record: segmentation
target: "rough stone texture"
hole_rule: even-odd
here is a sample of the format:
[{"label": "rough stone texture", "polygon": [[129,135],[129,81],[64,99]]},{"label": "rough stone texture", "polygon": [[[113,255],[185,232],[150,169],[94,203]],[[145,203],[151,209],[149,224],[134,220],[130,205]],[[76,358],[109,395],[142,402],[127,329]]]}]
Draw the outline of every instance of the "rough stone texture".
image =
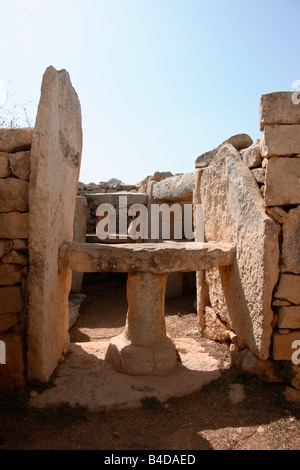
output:
[{"label": "rough stone texture", "polygon": [[148,198],[147,194],[141,193],[118,192],[120,193],[98,194],[87,194],[86,196],[88,203],[89,207],[93,208],[97,208],[100,204],[111,204],[114,206],[119,206],[120,197],[127,197],[127,203],[129,206],[133,204],[147,204],[147,200]]},{"label": "rough stone texture", "polygon": [[12,250],[13,246],[13,241],[11,240],[1,240],[0,238],[0,259],[5,255],[9,253]]},{"label": "rough stone texture", "polygon": [[8,330],[18,324],[20,320],[20,314],[18,313],[1,313],[0,316],[0,332],[4,332]]},{"label": "rough stone texture", "polygon": [[300,330],[295,330],[283,335],[276,331],[274,331],[273,338],[273,360],[286,360],[291,361],[293,353],[296,351],[292,348],[293,342],[300,339]]},{"label": "rough stone texture", "polygon": [[11,212],[9,213],[0,213],[0,238],[15,239],[28,239],[28,213]]},{"label": "rough stone texture", "polygon": [[[74,220],[73,237],[73,241],[77,242],[86,243],[87,221],[87,201],[86,197],[77,196],[76,200]],[[71,292],[78,293],[81,291],[82,284],[84,273],[73,272],[72,275]]]},{"label": "rough stone texture", "polygon": [[44,74],[35,128],[32,141],[31,155],[30,202],[30,237],[28,243],[30,262],[28,277],[28,300],[27,375],[29,380],[36,379],[44,382],[48,381],[62,354],[67,349],[69,342],[69,319],[68,296],[71,285],[71,270],[67,268],[58,275],[58,253],[60,245],[65,241],[73,241],[73,226],[76,195],[81,159],[82,144],[81,111],[77,95],[71,84],[68,73],[64,70],[59,72],[50,66]]},{"label": "rough stone texture", "polygon": [[266,172],[264,168],[254,168],[251,172],[255,179],[258,183],[265,183],[265,180]]},{"label": "rough stone texture", "polygon": [[261,151],[262,156],[267,158],[285,156],[292,156],[295,154],[300,153],[300,125],[299,124],[295,125],[266,125],[263,132],[260,143]]},{"label": "rough stone texture", "polygon": [[3,286],[9,286],[20,283],[21,282],[22,274],[22,268],[19,266],[17,266],[9,264],[2,264],[1,262],[0,267],[0,285]]},{"label": "rough stone texture", "polygon": [[194,173],[189,173],[181,175],[173,176],[165,179],[155,184],[153,188],[153,197],[155,200],[180,201],[191,201],[193,194],[193,189]]},{"label": "rough stone texture", "polygon": [[69,266],[73,271],[82,272],[148,272],[160,274],[171,272],[191,272],[216,266],[220,266],[229,265],[233,262],[235,254],[235,249],[233,244],[220,242],[200,243],[192,242],[188,243],[180,242],[164,242],[159,243],[120,244],[120,245],[93,244],[65,243],[60,250],[61,269],[65,266]]},{"label": "rough stone texture", "polygon": [[129,273],[127,283],[127,292],[128,310],[125,328],[122,334],[112,339],[108,348],[106,355],[106,361],[114,365],[118,370],[131,375],[149,375],[154,376],[167,375],[173,372],[177,366],[177,357],[175,345],[166,333],[165,314],[164,310],[165,300],[165,291],[167,278],[167,274],[161,274],[143,273],[135,274]]},{"label": "rough stone texture", "polygon": [[284,328],[293,329],[300,329],[300,306],[287,306],[285,307],[281,307],[279,308],[278,317],[278,328],[281,328],[286,329]]},{"label": "rough stone texture", "polygon": [[12,287],[0,287],[0,313],[18,313],[22,311],[24,305],[21,293],[21,288],[18,286],[14,286]]},{"label": "rough stone texture", "polygon": [[0,179],[0,212],[13,212],[15,211],[24,212],[28,211],[28,203],[29,205],[28,196],[29,186],[28,182],[19,179],[13,178],[9,178],[5,179]]},{"label": "rough stone texture", "polygon": [[129,408],[140,408],[142,405],[141,398],[155,396],[159,401],[164,402],[170,398],[183,396],[199,390],[205,385],[220,377],[220,366],[217,360],[205,352],[203,347],[197,342],[190,338],[180,338],[174,340],[176,348],[179,352],[182,362],[176,369],[174,373],[167,376],[133,376],[122,374],[115,370],[113,366],[104,360],[109,341],[105,340],[95,342],[75,343],[70,345],[71,354],[58,368],[56,372],[55,387],[48,389],[35,398],[30,399],[30,406],[37,407],[54,406],[66,402],[73,406],[77,403],[83,406],[87,406],[90,410],[103,410]]},{"label": "rough stone texture", "polygon": [[0,340],[5,341],[6,351],[6,365],[0,365],[0,389],[13,389],[16,387],[21,387],[25,385],[25,378],[24,373],[25,369],[24,354],[24,343],[23,336],[21,332],[12,332],[0,333]]},{"label": "rough stone texture", "polygon": [[288,386],[287,386],[284,392],[285,397],[287,401],[294,403],[300,404],[300,390],[296,390],[295,388]]},{"label": "rough stone texture", "polygon": [[291,303],[296,304],[300,304],[300,276],[295,275],[291,274],[281,274],[279,284],[277,290],[274,294],[275,298],[286,300]]},{"label": "rough stone texture", "polygon": [[8,153],[4,153],[0,152],[0,178],[6,178],[10,176],[10,172],[9,161],[8,156],[10,155]]},{"label": "rough stone texture", "polygon": [[253,143],[251,137],[246,134],[240,134],[233,136],[226,140],[220,145],[216,148],[199,156],[196,160],[195,165],[196,168],[206,167],[211,163],[219,151],[221,147],[225,144],[231,144],[237,151],[250,147]]},{"label": "rough stone texture", "polygon": [[285,221],[288,216],[287,212],[281,207],[277,206],[276,206],[269,208],[267,211],[268,215],[281,224],[285,222]]},{"label": "rough stone texture", "polygon": [[300,205],[299,207],[294,208],[289,211],[287,219],[283,225],[282,234],[283,237],[281,253],[281,268],[280,268],[282,272],[288,272],[298,274],[300,274],[300,209]]},{"label": "rough stone texture", "polygon": [[201,180],[201,201],[204,206],[205,228],[205,236],[207,241],[216,240],[222,240],[236,244],[236,257],[232,266],[211,269],[206,272],[206,278],[209,288],[209,293],[211,305],[215,312],[228,327],[237,334],[239,345],[248,346],[252,353],[264,360],[268,358],[272,331],[273,312],[271,308],[272,292],[278,278],[278,264],[279,258],[278,235],[276,223],[264,213],[262,196],[257,185],[252,176],[251,172],[241,160],[239,154],[232,146],[224,145],[220,150],[213,164],[204,170]]},{"label": "rough stone texture", "polygon": [[28,150],[30,149],[32,140],[33,132],[33,128],[16,128],[10,129],[6,128],[2,128],[0,131],[0,152],[5,152],[9,153],[21,151]]},{"label": "rough stone texture", "polygon": [[83,294],[75,294],[75,293],[69,295],[68,303],[69,305],[69,330],[75,324],[78,317],[81,304],[83,303],[86,298],[87,297]]},{"label": "rough stone texture", "polygon": [[259,110],[260,130],[263,132],[265,125],[280,124],[300,124],[300,108],[299,104],[293,104],[293,92],[275,92],[271,93],[262,95],[260,101]]},{"label": "rough stone texture", "polygon": [[205,307],[205,321],[204,319],[205,324],[203,333],[205,337],[215,341],[225,342],[231,340],[233,334],[220,319],[220,318],[214,311],[211,307]]},{"label": "rough stone texture", "polygon": [[285,157],[281,158],[271,158],[267,166],[265,186],[265,202],[267,206],[277,206],[285,205],[300,204],[300,159],[296,158],[288,158]]},{"label": "rough stone texture", "polygon": [[258,144],[254,144],[249,147],[240,151],[240,155],[243,161],[250,169],[255,168],[261,165],[263,159],[260,152],[260,145]]},{"label": "rough stone texture", "polygon": [[9,157],[9,163],[12,174],[16,177],[21,179],[25,181],[29,181],[30,173],[30,151],[26,151],[28,152],[19,152],[14,154],[10,154]]}]

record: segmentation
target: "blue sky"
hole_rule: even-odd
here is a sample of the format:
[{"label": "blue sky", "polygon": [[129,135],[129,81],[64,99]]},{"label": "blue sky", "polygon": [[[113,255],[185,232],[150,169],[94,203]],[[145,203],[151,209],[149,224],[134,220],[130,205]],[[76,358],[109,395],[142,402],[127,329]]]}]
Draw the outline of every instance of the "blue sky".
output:
[{"label": "blue sky", "polygon": [[[49,65],[68,71],[81,103],[83,121],[84,143],[80,179],[86,183],[104,181],[114,177],[133,184],[156,171],[171,171],[175,173],[194,171],[194,162],[198,155],[213,148],[232,135],[239,133],[248,133],[254,141],[260,137],[258,117],[260,94],[276,91],[292,91],[292,83],[300,78],[300,0],[38,0],[0,0],[1,40],[0,85],[13,88],[17,100],[38,102],[42,75]],[[28,107],[33,119],[36,107]]]}]

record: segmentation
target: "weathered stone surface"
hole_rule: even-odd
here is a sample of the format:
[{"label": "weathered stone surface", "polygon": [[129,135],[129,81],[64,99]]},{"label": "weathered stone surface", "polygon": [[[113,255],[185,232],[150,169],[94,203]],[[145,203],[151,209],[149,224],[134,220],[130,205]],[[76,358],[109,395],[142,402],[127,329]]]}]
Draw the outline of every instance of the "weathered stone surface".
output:
[{"label": "weathered stone surface", "polygon": [[120,197],[124,198],[125,197],[127,198],[127,202],[128,206],[135,204],[147,204],[147,200],[148,198],[147,194],[141,193],[118,192],[120,193],[88,194],[86,196],[87,200],[90,208],[96,208],[102,204],[110,204],[117,207],[120,203]]},{"label": "weathered stone surface", "polygon": [[[73,237],[73,241],[77,242],[86,243],[87,221],[87,201],[86,197],[77,196],[76,201],[74,219]],[[84,273],[73,272],[72,275],[71,292],[78,293],[81,291],[82,284],[83,278]]]},{"label": "weathered stone surface", "polygon": [[266,173],[265,190],[265,202],[267,206],[300,204],[300,159],[296,158],[285,158],[271,158],[269,161]]},{"label": "weathered stone surface", "polygon": [[283,239],[282,243],[281,256],[281,268],[280,268],[282,272],[288,272],[298,274],[300,274],[300,209],[300,205],[299,207],[294,208],[289,211],[287,219],[283,225],[282,232]]},{"label": "weathered stone surface", "polygon": [[0,313],[16,313],[21,312],[24,306],[21,293],[21,289],[18,285],[13,287],[0,287]]},{"label": "weathered stone surface", "polygon": [[219,317],[211,307],[205,307],[204,331],[203,332],[204,336],[212,340],[224,342],[229,340],[233,337],[234,333],[227,328],[225,324],[221,321]]},{"label": "weathered stone surface", "polygon": [[278,328],[282,328],[285,329],[285,328],[292,329],[300,329],[300,306],[287,306],[285,307],[281,307],[279,308],[278,319]]},{"label": "weathered stone surface", "polygon": [[206,270],[206,275],[211,305],[217,315],[226,323],[228,328],[236,333],[240,345],[248,346],[252,353],[264,360],[268,358],[272,331],[273,312],[271,308],[272,292],[278,278],[278,262],[279,258],[278,235],[276,223],[264,213],[263,200],[258,187],[252,176],[251,172],[241,160],[239,154],[232,146],[224,145],[212,164],[203,171],[200,188],[205,220],[205,236],[207,241],[216,240],[222,240],[236,244],[236,257],[234,262],[231,266]]},{"label": "weathered stone surface", "polygon": [[76,93],[71,84],[69,74],[64,70],[58,72],[53,67],[49,67],[43,76],[41,95],[32,142],[31,153],[30,202],[29,224],[30,226],[28,246],[30,261],[30,268],[28,274],[28,298],[27,372],[29,380],[36,379],[43,381],[48,381],[59,360],[69,343],[69,319],[68,296],[71,285],[71,270],[67,268],[59,274],[57,254],[60,246],[64,241],[72,241],[74,215],[77,187],[81,161],[82,141],[81,115],[80,104]]},{"label": "weathered stone surface", "polygon": [[276,206],[269,208],[267,211],[268,215],[281,224],[284,223],[288,215],[287,213],[282,207],[278,206]]},{"label": "weathered stone surface", "polygon": [[213,160],[216,155],[224,144],[230,144],[238,151],[249,147],[253,144],[253,140],[246,134],[240,134],[233,136],[226,140],[220,145],[214,149],[201,155],[196,159],[195,166],[197,168],[205,167],[209,165]]},{"label": "weathered stone surface", "polygon": [[13,241],[9,240],[4,240],[0,239],[0,259],[5,255],[9,253],[12,250],[13,246]]},{"label": "weathered stone surface", "polygon": [[300,341],[300,330],[295,330],[283,335],[276,331],[274,331],[273,338],[273,360],[286,360],[291,361],[293,353],[296,351],[292,346],[295,341]]},{"label": "weathered stone surface", "polygon": [[20,239],[16,239],[14,240],[13,241],[13,249],[16,250],[23,251],[27,251],[27,244],[25,240]]},{"label": "weathered stone surface", "polygon": [[260,143],[261,151],[261,155],[266,158],[286,156],[292,156],[300,152],[300,124],[295,125],[266,125],[263,132]]},{"label": "weathered stone surface", "polygon": [[0,316],[0,331],[1,333],[6,331],[10,329],[19,323],[20,319],[20,314],[18,313],[1,313]]},{"label": "weathered stone surface", "polygon": [[0,152],[5,152],[9,153],[26,150],[30,150],[32,140],[33,132],[33,128],[12,128],[14,129],[6,128],[0,128]]},{"label": "weathered stone surface", "polygon": [[265,179],[266,173],[265,169],[261,168],[254,168],[251,172],[255,179],[258,183],[265,183]]},{"label": "weathered stone surface", "polygon": [[293,99],[293,92],[276,92],[267,94],[261,96],[259,110],[260,130],[263,131],[266,124],[267,125],[280,124],[280,125],[287,124],[300,124],[300,108],[299,104],[294,104]]},{"label": "weathered stone surface", "polygon": [[233,262],[235,254],[235,249],[233,244],[220,242],[221,243],[200,243],[165,242],[161,243],[122,244],[118,245],[96,244],[65,243],[60,250],[61,267],[68,265],[73,271],[82,272],[131,272],[135,273],[140,272],[162,273],[173,272],[191,272],[209,268],[214,266],[229,265]]},{"label": "weathered stone surface", "polygon": [[11,212],[9,213],[4,213],[0,214],[0,238],[17,239],[28,239],[28,213]]},{"label": "weathered stone surface", "polygon": [[167,278],[167,274],[159,274],[145,273],[133,274],[129,273],[127,283],[127,294],[128,308],[126,324],[124,331],[122,334],[112,339],[108,348],[106,355],[106,361],[112,364],[119,370],[130,375],[155,376],[167,375],[175,371],[177,364],[177,357],[175,345],[172,341],[166,334],[166,328],[164,312],[165,290]]},{"label": "weathered stone surface", "polygon": [[24,373],[25,369],[24,352],[24,340],[23,336],[21,332],[11,332],[0,333],[0,340],[5,342],[6,350],[6,365],[0,365],[0,378],[1,390],[6,388],[12,390],[18,387],[23,387],[25,384],[25,377]]},{"label": "weathered stone surface", "polygon": [[6,178],[10,176],[10,172],[9,161],[8,156],[10,155],[8,153],[4,153],[0,152],[0,178]]},{"label": "weathered stone surface", "polygon": [[22,268],[19,266],[12,265],[8,264],[2,264],[1,262],[0,267],[0,285],[3,286],[9,286],[20,283],[21,282],[22,274]]},{"label": "weathered stone surface", "polygon": [[281,274],[279,283],[277,291],[274,293],[275,298],[286,300],[294,304],[300,304],[300,276],[291,274]]},{"label": "weathered stone surface", "polygon": [[19,251],[13,250],[8,254],[3,256],[2,261],[2,263],[7,263],[19,265],[23,266],[27,265],[28,261],[28,257],[26,254],[18,252]]},{"label": "weathered stone surface", "polygon": [[240,155],[243,161],[250,169],[255,168],[261,165],[263,159],[260,152],[260,145],[258,144],[254,144],[249,147],[240,151]]},{"label": "weathered stone surface", "polygon": [[29,186],[28,182],[19,179],[13,178],[8,178],[4,179],[0,179],[0,212],[12,212],[17,211],[24,212],[28,211],[28,207],[29,201],[28,196]]},{"label": "weathered stone surface", "polygon": [[192,173],[188,173],[183,175],[173,176],[165,179],[155,184],[153,188],[153,198],[156,200],[181,201],[192,201],[194,174]]},{"label": "weathered stone surface", "polygon": [[16,177],[21,179],[25,181],[29,181],[30,173],[30,151],[25,151],[27,152],[19,152],[12,154],[9,155],[9,163],[12,174]]},{"label": "weathered stone surface", "polygon": [[298,390],[292,387],[288,386],[287,386],[284,392],[284,393],[286,400],[292,403],[295,403],[300,404],[300,390]]}]

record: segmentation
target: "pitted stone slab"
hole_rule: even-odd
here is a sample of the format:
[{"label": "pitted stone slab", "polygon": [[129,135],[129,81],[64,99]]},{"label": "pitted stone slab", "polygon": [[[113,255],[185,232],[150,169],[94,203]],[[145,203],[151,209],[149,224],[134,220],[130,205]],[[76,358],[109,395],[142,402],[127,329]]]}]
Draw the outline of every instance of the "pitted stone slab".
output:
[{"label": "pitted stone slab", "polygon": [[73,271],[84,272],[148,272],[155,273],[180,272],[190,272],[220,266],[227,266],[233,263],[235,255],[235,248],[233,244],[226,242],[210,243],[182,242],[171,242],[111,245],[105,244],[92,244],[64,243],[60,250],[60,259],[61,269],[65,266],[69,266]]},{"label": "pitted stone slab", "polygon": [[68,333],[69,321],[68,296],[71,284],[71,271],[68,267],[58,275],[58,249],[63,242],[73,240],[73,225],[76,194],[80,167],[82,144],[81,113],[80,104],[76,93],[71,84],[69,74],[64,70],[59,72],[50,66],[44,74],[40,100],[32,142],[31,155],[32,168],[29,191],[29,240],[28,247],[30,259],[30,265],[28,277],[28,288],[29,300],[28,311],[27,372],[29,380],[36,379],[44,382],[48,381],[63,351],[68,347],[69,337]]}]

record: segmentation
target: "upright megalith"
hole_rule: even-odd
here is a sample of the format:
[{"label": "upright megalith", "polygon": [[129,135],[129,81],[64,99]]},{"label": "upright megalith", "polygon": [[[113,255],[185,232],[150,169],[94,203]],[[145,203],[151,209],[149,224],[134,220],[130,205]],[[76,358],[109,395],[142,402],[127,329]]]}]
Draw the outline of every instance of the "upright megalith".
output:
[{"label": "upright megalith", "polygon": [[29,255],[30,265],[28,277],[28,327],[27,350],[27,371],[28,379],[48,380],[56,366],[62,353],[68,346],[68,334],[69,320],[68,299],[71,283],[71,269],[67,267],[59,274],[58,265],[58,251],[63,241],[73,241],[73,226],[76,195],[81,160],[82,144],[81,109],[77,95],[72,86],[69,75],[65,70],[58,71],[51,66],[46,71],[43,78],[40,101],[32,140],[31,159],[31,174],[29,188]]}]

